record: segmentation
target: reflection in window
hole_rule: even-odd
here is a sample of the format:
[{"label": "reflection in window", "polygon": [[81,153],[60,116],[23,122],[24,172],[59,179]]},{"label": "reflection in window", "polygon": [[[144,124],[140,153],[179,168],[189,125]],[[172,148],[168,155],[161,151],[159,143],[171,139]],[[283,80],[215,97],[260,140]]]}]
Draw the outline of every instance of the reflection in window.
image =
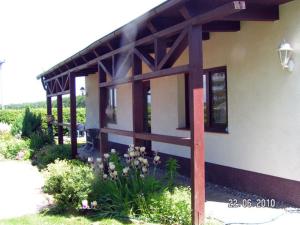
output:
[{"label": "reflection in window", "polygon": [[117,107],[117,89],[115,88],[109,88],[108,91],[108,105],[106,109],[107,122],[110,123],[116,123],[117,121],[116,111]]}]

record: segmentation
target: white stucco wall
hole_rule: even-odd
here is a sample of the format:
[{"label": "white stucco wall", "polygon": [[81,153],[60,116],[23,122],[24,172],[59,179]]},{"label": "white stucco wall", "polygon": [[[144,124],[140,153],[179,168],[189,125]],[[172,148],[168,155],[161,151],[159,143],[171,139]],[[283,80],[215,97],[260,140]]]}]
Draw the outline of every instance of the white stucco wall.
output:
[{"label": "white stucco wall", "polygon": [[[206,133],[206,161],[214,163],[300,181],[300,101],[300,27],[299,23],[300,9],[300,1],[294,1],[280,7],[280,20],[275,22],[242,22],[241,31],[236,33],[222,33],[212,34],[210,40],[204,43],[204,63],[206,68],[227,65],[228,79],[229,134],[220,134]],[[296,50],[294,59],[297,64],[293,73],[282,70],[276,49],[285,38]]]},{"label": "white stucco wall", "polygon": [[97,74],[93,74],[88,76],[85,78],[85,87],[87,95],[86,98],[86,127],[87,129],[94,128],[99,128],[99,85],[98,78]]},{"label": "white stucco wall", "polygon": [[[273,22],[242,22],[241,31],[232,33],[212,33],[210,41],[204,41],[204,67],[209,68],[226,65],[228,74],[228,104],[229,134],[205,133],[206,161],[213,163],[300,181],[300,71],[300,27],[299,23],[300,11],[300,1],[294,1],[280,6],[280,20]],[[152,133],[188,137],[190,132],[175,129],[184,124],[184,92],[183,75],[151,80],[152,102]],[[132,119],[131,84],[118,86],[118,94],[117,124],[110,124],[109,127],[126,130],[132,130]],[[296,50],[294,58],[296,65],[294,72],[290,73],[282,70],[276,50],[283,39],[289,41]],[[190,157],[189,149],[179,146],[153,142],[152,145],[154,150],[184,157]],[[131,144],[133,139],[109,134],[109,140],[125,144]],[[176,64],[184,64],[187,60],[187,51],[179,60]]]}]

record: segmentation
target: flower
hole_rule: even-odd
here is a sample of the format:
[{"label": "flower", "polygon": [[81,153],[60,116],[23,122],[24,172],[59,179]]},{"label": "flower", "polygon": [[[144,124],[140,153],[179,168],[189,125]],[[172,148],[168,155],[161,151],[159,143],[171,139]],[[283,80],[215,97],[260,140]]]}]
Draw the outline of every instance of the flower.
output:
[{"label": "flower", "polygon": [[129,171],[129,167],[127,167],[123,168],[122,172],[123,171],[122,175],[125,176],[127,176]]},{"label": "flower", "polygon": [[134,157],[135,156],[135,152],[134,151],[130,151],[129,154],[130,157]]},{"label": "flower", "polygon": [[93,201],[92,203],[91,201],[91,208],[96,208],[97,206],[97,201]]},{"label": "flower", "polygon": [[99,163],[103,162],[102,161],[102,159],[103,158],[100,157],[96,158],[96,161]]},{"label": "flower", "polygon": [[104,168],[104,164],[102,163],[99,164],[99,169],[103,170]]},{"label": "flower", "polygon": [[160,156],[159,156],[156,154],[154,158],[153,163],[156,165],[160,163]]},{"label": "flower", "polygon": [[142,171],[144,174],[148,172],[148,171],[147,167],[142,167]]},{"label": "flower", "polygon": [[145,152],[146,148],[144,147],[140,147],[140,152],[143,153]]},{"label": "flower", "polygon": [[82,209],[88,209],[89,208],[88,201],[89,200],[82,200]]},{"label": "flower", "polygon": [[139,151],[140,147],[137,146],[133,148],[135,148],[135,150]]},{"label": "flower", "polygon": [[147,159],[143,159],[143,162],[142,162],[145,166],[149,166],[148,160]]},{"label": "flower", "polygon": [[141,179],[142,178],[145,178],[145,175],[144,174],[140,174]]},{"label": "flower", "polygon": [[142,161],[143,163],[144,159],[143,157],[139,157],[138,159],[141,163]]},{"label": "flower", "polygon": [[111,153],[114,154],[116,153],[116,150],[115,149],[111,149]]},{"label": "flower", "polygon": [[108,159],[110,155],[107,153],[106,153],[103,155],[105,159]]},{"label": "flower", "polygon": [[88,157],[88,162],[91,163],[93,162],[93,157]]},{"label": "flower", "polygon": [[137,166],[140,164],[139,160],[134,160],[134,165]]},{"label": "flower", "polygon": [[135,145],[131,144],[130,143],[129,148],[134,148],[134,146]]},{"label": "flower", "polygon": [[115,170],[115,166],[114,163],[109,163],[109,168],[112,172],[113,171]]},{"label": "flower", "polygon": [[110,173],[110,176],[112,180],[116,180],[118,177],[118,172],[116,171],[114,171]]},{"label": "flower", "polygon": [[124,154],[124,158],[129,158],[129,155],[128,154]]},{"label": "flower", "polygon": [[105,181],[108,177],[108,175],[107,174],[103,174],[103,178]]}]

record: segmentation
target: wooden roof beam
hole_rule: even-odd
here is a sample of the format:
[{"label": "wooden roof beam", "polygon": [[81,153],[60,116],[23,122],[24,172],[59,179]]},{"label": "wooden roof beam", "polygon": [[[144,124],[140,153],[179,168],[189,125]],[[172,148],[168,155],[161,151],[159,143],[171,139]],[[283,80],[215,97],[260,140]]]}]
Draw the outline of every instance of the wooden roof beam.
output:
[{"label": "wooden roof beam", "polygon": [[208,32],[233,32],[240,31],[240,22],[238,21],[214,21],[203,25],[203,31]]}]

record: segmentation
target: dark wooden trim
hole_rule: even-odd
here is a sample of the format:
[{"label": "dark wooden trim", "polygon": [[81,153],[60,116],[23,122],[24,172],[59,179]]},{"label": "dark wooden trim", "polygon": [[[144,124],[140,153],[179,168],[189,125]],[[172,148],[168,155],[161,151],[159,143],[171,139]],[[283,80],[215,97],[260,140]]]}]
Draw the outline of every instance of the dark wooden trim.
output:
[{"label": "dark wooden trim", "polygon": [[[144,130],[144,110],[145,110],[143,102],[143,95],[140,93],[143,93],[143,82],[141,81],[134,81],[132,84],[132,110],[133,128],[133,132],[143,132]],[[132,71],[132,75],[133,77],[137,75],[142,73],[142,62],[140,58],[135,55],[133,55],[132,60],[132,66],[133,64]],[[139,146],[140,146],[144,143],[142,141],[134,137],[133,141],[134,145]]]},{"label": "dark wooden trim", "polygon": [[218,184],[235,188],[241,191],[245,191],[251,193],[253,193],[278,200],[284,201],[300,208],[300,182],[264,174],[245,170],[215,164],[211,163],[206,163],[206,177],[208,181]]},{"label": "dark wooden trim", "polygon": [[124,77],[126,78],[122,78],[116,79],[112,81],[100,83],[99,86],[101,88],[115,86],[125,84],[130,83],[134,80],[133,79],[132,77]]},{"label": "dark wooden trim", "polygon": [[149,55],[148,54],[148,53],[142,51],[142,50],[135,48],[134,50],[134,54],[140,58],[144,63],[145,61],[145,63],[153,72],[155,69],[155,64],[154,66],[155,62],[154,59]]},{"label": "dark wooden trim", "polygon": [[110,128],[104,127],[100,129],[100,133],[110,134],[114,134],[124,136],[132,137],[134,136],[134,132],[132,131],[123,130]]},{"label": "dark wooden trim", "polygon": [[[52,101],[51,97],[47,97],[46,99],[47,105],[47,116],[48,118],[52,117]],[[50,121],[47,122],[48,132],[48,134],[52,139],[53,135],[53,127]]]},{"label": "dark wooden trim", "polygon": [[176,75],[188,72],[189,70],[189,66],[187,65],[182,65],[184,66],[179,66],[170,68],[157,71],[143,74],[139,75],[136,75],[134,78],[135,81],[140,80],[148,80],[163,77],[165,76]]},{"label": "dark wooden trim", "polygon": [[70,90],[66,91],[60,92],[58,92],[54,94],[48,94],[47,97],[53,97],[61,95],[65,95],[70,94]]},{"label": "dark wooden trim", "polygon": [[71,127],[70,131],[71,133],[71,141],[72,157],[75,158],[76,158],[77,154],[77,127],[76,108],[76,82],[75,78],[77,78],[72,74],[70,74],[69,82],[70,88],[70,119]]},{"label": "dark wooden trim", "polygon": [[[106,88],[99,88],[99,125],[100,129],[101,129],[107,126],[106,112],[105,112],[108,105],[108,89]],[[100,131],[99,140],[99,146],[100,154],[103,155],[103,154],[108,152],[108,135],[105,133],[101,133]],[[105,71],[99,66],[98,67],[99,83],[106,83],[107,79]]]},{"label": "dark wooden trim", "polygon": [[190,67],[189,76],[189,89],[190,113],[191,141],[192,139],[191,148],[191,168],[192,190],[192,224],[197,225],[203,224],[205,219],[204,211],[205,201],[205,169],[204,165],[205,160],[204,145],[204,115],[203,92],[203,61],[202,36],[202,26],[198,25],[189,27],[189,32],[188,36],[189,44],[189,63]]},{"label": "dark wooden trim", "polygon": [[134,136],[135,137],[139,139],[153,141],[159,142],[172,144],[184,146],[191,146],[191,139],[189,138],[173,136],[157,134],[143,133],[135,133]]},{"label": "dark wooden trim", "polygon": [[[59,123],[63,123],[63,108],[62,99],[62,95],[58,95],[57,98],[57,122]],[[58,144],[61,145],[63,144],[63,128],[62,126],[58,126]]]}]

